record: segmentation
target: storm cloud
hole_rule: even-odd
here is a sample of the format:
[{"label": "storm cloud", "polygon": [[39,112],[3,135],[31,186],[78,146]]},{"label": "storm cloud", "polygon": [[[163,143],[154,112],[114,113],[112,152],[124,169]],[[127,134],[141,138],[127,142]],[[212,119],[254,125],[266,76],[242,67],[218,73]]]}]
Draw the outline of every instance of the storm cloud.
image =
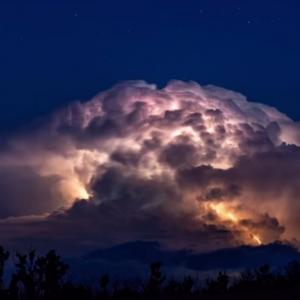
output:
[{"label": "storm cloud", "polygon": [[[172,81],[162,89],[142,81],[121,83],[99,94],[87,102],[76,102],[50,116],[29,130],[7,140],[0,154],[1,229],[3,242],[14,245],[25,239],[35,244],[54,243],[63,249],[80,249],[129,241],[137,239],[158,241],[167,248],[188,248],[202,251],[246,244],[254,245],[270,243],[279,240],[297,243],[299,237],[300,213],[300,128],[298,124],[272,107],[249,101],[241,94],[214,86],[201,86],[194,82]],[[16,230],[22,225],[21,233]]]}]

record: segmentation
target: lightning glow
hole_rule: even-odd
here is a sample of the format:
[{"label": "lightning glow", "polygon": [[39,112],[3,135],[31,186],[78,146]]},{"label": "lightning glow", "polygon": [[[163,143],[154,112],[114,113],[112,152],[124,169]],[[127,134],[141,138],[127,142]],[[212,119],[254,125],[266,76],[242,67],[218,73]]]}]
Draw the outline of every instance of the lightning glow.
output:
[{"label": "lightning glow", "polygon": [[0,156],[0,167],[10,168],[19,166],[31,168],[41,177],[50,178],[61,196],[61,206],[71,207],[78,198],[93,204],[121,203],[122,211],[127,208],[134,212],[135,219],[150,218],[151,213],[166,215],[166,223],[188,216],[182,225],[187,232],[211,230],[232,233],[235,244],[252,244],[259,245],[283,238],[297,238],[297,222],[290,222],[293,212],[287,209],[287,204],[297,198],[298,184],[296,180],[289,185],[280,185],[280,172],[272,171],[273,182],[269,182],[266,170],[286,167],[286,173],[293,172],[290,178],[295,178],[299,169],[285,157],[291,154],[298,155],[296,150],[300,145],[300,127],[286,116],[275,109],[258,103],[250,102],[241,94],[213,86],[201,86],[194,82],[171,81],[165,88],[159,89],[142,81],[122,83],[101,93],[86,103],[77,102],[56,113],[33,133],[10,140],[11,149]]}]

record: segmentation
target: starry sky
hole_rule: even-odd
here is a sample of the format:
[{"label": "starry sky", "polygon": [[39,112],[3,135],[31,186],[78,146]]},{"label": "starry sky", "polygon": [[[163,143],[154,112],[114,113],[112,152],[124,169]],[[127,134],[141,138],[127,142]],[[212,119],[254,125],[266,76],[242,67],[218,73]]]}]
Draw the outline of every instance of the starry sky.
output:
[{"label": "starry sky", "polygon": [[0,1],[0,100],[1,104],[0,121],[0,131],[15,129],[76,99],[84,100],[122,80],[141,79],[163,86],[171,79],[194,80],[202,84],[210,83],[238,91],[246,95],[250,100],[262,102],[276,107],[296,120],[300,119],[299,101],[300,87],[300,38],[300,2],[295,0],[228,0],[224,1],[218,0],[157,0],[65,1],[43,0],[45,1]]}]

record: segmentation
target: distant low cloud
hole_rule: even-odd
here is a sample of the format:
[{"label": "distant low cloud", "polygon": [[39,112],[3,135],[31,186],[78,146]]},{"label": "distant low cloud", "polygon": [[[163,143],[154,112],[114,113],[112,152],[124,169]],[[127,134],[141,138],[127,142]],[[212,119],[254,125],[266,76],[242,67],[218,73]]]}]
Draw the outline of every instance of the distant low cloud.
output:
[{"label": "distant low cloud", "polygon": [[[122,82],[85,103],[76,102],[50,116],[29,130],[9,139],[0,153],[0,193],[2,241],[12,245],[17,245],[25,240],[36,245],[54,244],[69,252],[138,239],[158,241],[167,248],[189,248],[199,250],[209,250],[246,244],[254,245],[282,240],[295,241],[299,239],[300,211],[300,129],[298,124],[274,108],[258,103],[250,102],[241,94],[214,86],[201,86],[194,82],[171,81],[165,88],[159,89],[142,81]],[[32,215],[46,215],[40,219]],[[16,231],[22,226],[21,233]]]},{"label": "distant low cloud", "polygon": [[0,178],[1,204],[0,217],[3,218],[13,216],[21,216],[33,214],[40,214],[50,210],[54,210],[61,205],[62,199],[61,195],[57,191],[57,187],[58,179],[54,176],[41,176],[33,169],[29,167],[15,166],[6,166],[4,167],[0,167]]}]

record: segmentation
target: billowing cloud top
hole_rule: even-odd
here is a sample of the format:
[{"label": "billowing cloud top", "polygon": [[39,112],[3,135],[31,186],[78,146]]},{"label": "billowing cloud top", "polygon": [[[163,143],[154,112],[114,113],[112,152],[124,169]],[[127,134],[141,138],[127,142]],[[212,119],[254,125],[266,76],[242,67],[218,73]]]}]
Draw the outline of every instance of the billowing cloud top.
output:
[{"label": "billowing cloud top", "polygon": [[300,211],[300,132],[299,125],[274,108],[258,103],[250,102],[241,94],[213,86],[201,86],[194,82],[171,81],[163,90],[142,81],[122,82],[85,103],[76,102],[51,116],[26,132],[7,141],[0,154],[1,232],[2,242],[14,244],[24,240],[38,245],[46,240],[68,250],[79,249],[137,239],[156,240],[171,248],[189,248],[204,250],[243,244],[259,244],[282,240],[296,241],[299,237]]}]

